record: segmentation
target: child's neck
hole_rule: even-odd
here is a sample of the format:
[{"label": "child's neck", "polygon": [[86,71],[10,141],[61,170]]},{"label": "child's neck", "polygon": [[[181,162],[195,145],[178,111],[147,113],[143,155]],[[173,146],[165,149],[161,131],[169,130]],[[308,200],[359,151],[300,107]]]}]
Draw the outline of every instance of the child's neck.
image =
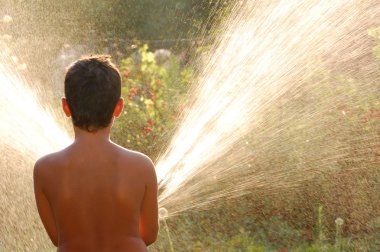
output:
[{"label": "child's neck", "polygon": [[82,142],[80,143],[97,144],[111,141],[110,140],[110,128],[112,127],[108,127],[100,129],[95,132],[89,132],[87,131],[74,126],[75,142],[77,143]]}]

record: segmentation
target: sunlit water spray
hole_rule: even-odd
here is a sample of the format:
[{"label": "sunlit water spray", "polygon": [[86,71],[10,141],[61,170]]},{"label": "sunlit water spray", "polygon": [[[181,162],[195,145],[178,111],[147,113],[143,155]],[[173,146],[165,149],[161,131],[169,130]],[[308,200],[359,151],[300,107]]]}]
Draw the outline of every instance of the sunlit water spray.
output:
[{"label": "sunlit water spray", "polygon": [[[70,142],[70,138],[65,129],[58,125],[53,116],[53,110],[40,103],[36,93],[28,86],[22,76],[8,66],[12,64],[11,59],[6,57],[6,55],[0,55],[0,109],[0,117],[3,123],[0,124],[0,144],[4,144],[20,152],[24,158],[30,158],[30,160],[35,160],[43,155],[60,149]],[[42,91],[37,95],[43,95]]]},{"label": "sunlit water spray", "polygon": [[[380,21],[375,18],[380,6],[378,1],[355,1],[327,0],[295,1],[284,0],[280,1],[247,1],[237,4],[233,14],[224,27],[225,33],[213,48],[191,96],[192,100],[190,108],[185,112],[171,143],[159,160],[157,168],[161,192],[159,198],[160,205],[166,207],[171,215],[188,209],[207,205],[221,197],[235,197],[251,191],[254,188],[266,188],[267,191],[296,186],[301,181],[310,179],[321,171],[325,171],[339,158],[348,158],[344,146],[331,147],[331,153],[318,152],[320,146],[315,146],[316,153],[309,155],[322,160],[317,166],[312,167],[306,162],[300,162],[290,170],[280,163],[272,165],[269,169],[263,170],[251,164],[252,158],[260,153],[260,149],[271,150],[266,146],[276,146],[277,139],[272,139],[276,134],[296,125],[300,114],[309,120],[298,127],[316,127],[326,111],[343,101],[355,107],[355,102],[348,100],[344,94],[329,99],[326,89],[326,101],[310,102],[311,111],[301,107],[297,114],[292,114],[281,120],[280,127],[269,124],[265,114],[281,103],[285,104],[294,97],[298,97],[309,90],[319,88],[323,94],[323,78],[311,81],[310,85],[305,85],[309,77],[330,64],[337,64],[341,61],[354,61],[365,55],[363,44],[368,38],[367,29]],[[265,139],[254,150],[244,138],[249,134],[258,139]],[[372,83],[359,85],[361,89],[376,90]],[[353,70],[346,66],[342,66],[345,73],[351,74]],[[357,158],[369,152],[364,148],[361,154],[357,153]],[[363,137],[363,142],[370,143]]]},{"label": "sunlit water spray", "polygon": [[12,56],[3,44],[0,53],[0,144],[1,154],[0,173],[2,180],[0,187],[1,192],[0,199],[0,212],[3,217],[0,226],[0,251],[37,251],[41,251],[42,247],[48,248],[47,238],[43,233],[38,221],[38,216],[33,198],[32,166],[39,157],[62,148],[70,143],[70,138],[66,130],[57,123],[53,110],[41,101],[46,92],[40,88],[32,87],[30,80],[26,79],[27,73],[23,64],[21,69],[16,65],[17,61],[16,56]]}]

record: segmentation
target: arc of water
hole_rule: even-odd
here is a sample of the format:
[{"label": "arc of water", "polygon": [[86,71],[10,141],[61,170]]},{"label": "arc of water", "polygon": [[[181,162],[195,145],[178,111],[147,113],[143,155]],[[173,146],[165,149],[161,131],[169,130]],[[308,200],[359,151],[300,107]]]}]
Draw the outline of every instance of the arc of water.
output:
[{"label": "arc of water", "polygon": [[[248,1],[237,9],[224,30],[231,35],[222,38],[213,49],[204,71],[199,78],[199,83],[193,94],[196,98],[181,123],[168,149],[158,161],[157,170],[161,188],[159,199],[161,205],[167,207],[169,203],[188,200],[185,208],[191,206],[191,198],[195,198],[202,193],[201,185],[196,182],[188,190],[183,186],[200,173],[204,172],[204,176],[212,163],[221,159],[245,135],[260,124],[261,115],[280,97],[290,90],[295,90],[302,84],[300,80],[325,58],[332,60],[333,54],[345,49],[358,50],[368,19],[362,19],[357,1],[325,0],[299,1],[291,0],[273,1],[258,11],[257,1]],[[229,166],[213,167],[212,174],[228,174]],[[373,1],[369,1],[372,6],[378,11],[380,6]],[[244,178],[242,184],[247,185]]]},{"label": "arc of water", "polygon": [[0,117],[2,121],[0,125],[0,144],[5,144],[19,151],[27,158],[34,160],[39,157],[52,151],[57,150],[65,146],[70,142],[70,138],[65,130],[56,122],[54,117],[49,110],[49,107],[41,104],[36,95],[26,83],[21,75],[14,71],[8,66],[10,59],[5,55],[1,55],[0,60]]}]

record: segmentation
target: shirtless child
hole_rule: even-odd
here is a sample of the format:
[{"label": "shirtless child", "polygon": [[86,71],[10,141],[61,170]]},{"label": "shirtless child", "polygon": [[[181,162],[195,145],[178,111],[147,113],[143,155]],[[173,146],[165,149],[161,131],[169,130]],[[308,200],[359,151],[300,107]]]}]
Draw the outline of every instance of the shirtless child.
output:
[{"label": "shirtless child", "polygon": [[111,62],[109,57],[100,55],[84,58],[73,63],[68,70],[65,77],[65,96],[62,100],[63,110],[67,116],[71,116],[74,127],[75,139],[71,145],[60,151],[43,157],[36,162],[34,170],[34,185],[35,195],[38,211],[45,228],[53,244],[58,247],[59,252],[108,252],[129,251],[134,252],[147,251],[147,246],[156,240],[158,229],[157,183],[154,166],[149,158],[140,153],[125,149],[111,142],[109,137],[114,118],[119,116],[123,107],[123,101],[121,97],[121,78],[118,70]]}]

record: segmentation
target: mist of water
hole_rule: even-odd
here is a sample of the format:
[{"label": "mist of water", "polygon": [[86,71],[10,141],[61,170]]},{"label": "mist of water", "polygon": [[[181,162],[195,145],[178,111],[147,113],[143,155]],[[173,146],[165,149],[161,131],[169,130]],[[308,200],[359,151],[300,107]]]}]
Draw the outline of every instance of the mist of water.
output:
[{"label": "mist of water", "polygon": [[[252,159],[264,150],[271,151],[267,146],[275,146],[279,144],[280,139],[271,137],[294,126],[316,128],[324,117],[325,112],[344,101],[354,107],[357,103],[344,93],[328,98],[329,89],[324,90],[324,78],[308,81],[317,72],[339,64],[342,72],[352,74],[353,68],[343,61],[354,61],[366,55],[363,44],[368,40],[368,29],[373,25],[380,22],[376,15],[379,11],[380,5],[378,1],[357,1],[325,0],[297,1],[281,0],[262,3],[258,1],[247,1],[238,3],[234,12],[223,28],[225,32],[214,46],[206,60],[204,68],[191,95],[192,103],[189,110],[185,111],[174,138],[159,160],[157,168],[161,192],[159,199],[160,205],[165,206],[171,214],[209,204],[221,197],[236,197],[251,191],[255,188],[264,188],[268,191],[296,186],[300,182],[311,178],[320,172],[328,170],[337,159],[349,158],[344,145],[328,148],[329,143],[325,142],[325,149],[335,150],[329,153],[324,153],[322,145],[318,146],[313,142],[315,153],[309,154],[322,162],[312,167],[301,160],[290,169],[283,164],[277,163],[264,170],[252,164]],[[317,88],[326,100],[309,102],[310,110],[300,108],[281,120],[281,124],[270,124],[267,118],[276,119],[277,114],[267,115],[272,109]],[[246,139],[250,136],[262,140],[255,150]],[[376,90],[372,83],[357,85],[362,90]],[[303,141],[312,141],[320,136],[310,136]],[[368,139],[362,135],[362,140],[368,144]],[[363,69],[371,63],[366,61]],[[364,148],[361,154],[369,153]]]},{"label": "mist of water", "polygon": [[50,94],[40,87],[35,86],[27,76],[27,64],[19,62],[18,58],[4,45],[0,43],[3,47],[0,51],[0,143],[1,155],[0,174],[2,181],[0,188],[1,192],[0,199],[0,213],[3,217],[0,226],[0,251],[35,251],[39,251],[43,248],[48,249],[50,243],[46,243],[47,237],[42,233],[43,229],[39,222],[33,195],[32,168],[37,158],[54,151],[61,149],[70,143],[69,133],[56,121],[55,111],[46,102],[42,102]]},{"label": "mist of water", "polygon": [[[35,160],[36,158],[53,151],[59,150],[70,142],[70,138],[66,130],[57,123],[49,106],[41,104],[36,94],[36,90],[32,90],[23,76],[12,69],[12,60],[4,52],[0,58],[0,108],[0,116],[3,122],[0,126],[0,144],[4,144],[22,153],[25,159]],[[38,94],[41,95],[44,93],[39,90]]]}]

